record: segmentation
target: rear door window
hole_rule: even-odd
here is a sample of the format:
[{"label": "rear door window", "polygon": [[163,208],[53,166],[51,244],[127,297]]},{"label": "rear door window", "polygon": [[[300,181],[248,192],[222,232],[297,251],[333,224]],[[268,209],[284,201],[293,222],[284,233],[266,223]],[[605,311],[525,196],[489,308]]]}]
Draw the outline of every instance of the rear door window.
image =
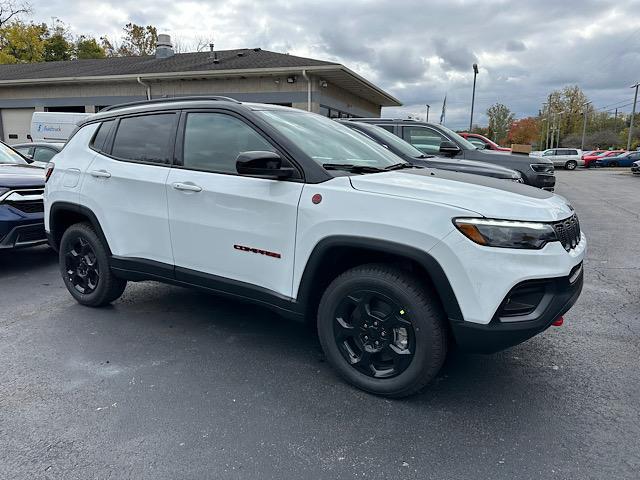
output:
[{"label": "rear door window", "polygon": [[119,159],[136,162],[158,164],[170,164],[172,155],[171,147],[174,141],[178,115],[174,113],[161,113],[121,118],[118,125],[113,144],[111,155]]},{"label": "rear door window", "polygon": [[35,147],[35,151],[32,157],[34,161],[45,162],[49,162],[56,153],[59,153],[55,150],[47,147]]},{"label": "rear door window", "polygon": [[115,121],[113,120],[102,122],[98,129],[89,147],[99,151],[104,151],[105,147],[105,143],[113,125],[114,125]]},{"label": "rear door window", "polygon": [[426,153],[430,153],[439,152],[440,148],[440,144],[444,141],[448,141],[448,139],[433,129],[426,127],[417,127],[413,126],[411,127],[403,127],[403,138],[415,147]]}]

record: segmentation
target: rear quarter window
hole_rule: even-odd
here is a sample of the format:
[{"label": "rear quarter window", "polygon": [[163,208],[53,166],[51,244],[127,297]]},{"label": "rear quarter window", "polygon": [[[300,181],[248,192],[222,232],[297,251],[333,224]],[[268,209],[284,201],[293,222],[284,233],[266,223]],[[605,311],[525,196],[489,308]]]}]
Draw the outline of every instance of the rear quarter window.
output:
[{"label": "rear quarter window", "polygon": [[115,122],[114,120],[110,120],[101,123],[96,132],[90,144],[90,147],[96,150],[100,151],[104,151],[105,143],[113,125]]}]

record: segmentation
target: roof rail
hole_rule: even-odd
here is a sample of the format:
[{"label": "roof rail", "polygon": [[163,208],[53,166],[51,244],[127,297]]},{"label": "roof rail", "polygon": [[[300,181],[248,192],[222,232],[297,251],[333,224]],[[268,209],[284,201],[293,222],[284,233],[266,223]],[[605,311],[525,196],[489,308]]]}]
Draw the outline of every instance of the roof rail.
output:
[{"label": "roof rail", "polygon": [[208,101],[226,101],[240,104],[241,102],[230,97],[220,96],[184,96],[182,97],[178,97],[158,98],[149,100],[145,100],[123,103],[110,106],[103,108],[100,112],[117,110],[118,109],[136,106],[149,105],[160,103],[162,103],[192,101],[197,101],[201,100]]}]

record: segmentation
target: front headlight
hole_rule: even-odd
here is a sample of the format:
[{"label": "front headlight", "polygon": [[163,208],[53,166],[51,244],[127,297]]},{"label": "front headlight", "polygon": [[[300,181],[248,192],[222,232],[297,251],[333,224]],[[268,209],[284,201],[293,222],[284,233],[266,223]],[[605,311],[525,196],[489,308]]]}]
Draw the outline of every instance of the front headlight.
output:
[{"label": "front headlight", "polygon": [[557,237],[553,227],[549,224],[538,222],[529,222],[475,218],[457,218],[452,221],[459,231],[468,238],[478,244],[485,246],[522,249],[539,249],[549,242],[556,241]]}]

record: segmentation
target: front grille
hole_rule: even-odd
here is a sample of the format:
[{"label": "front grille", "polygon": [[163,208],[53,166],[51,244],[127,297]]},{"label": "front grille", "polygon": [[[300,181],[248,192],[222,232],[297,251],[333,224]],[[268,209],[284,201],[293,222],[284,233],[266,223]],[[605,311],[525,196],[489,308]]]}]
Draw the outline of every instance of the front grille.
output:
[{"label": "front grille", "polygon": [[569,251],[574,248],[579,244],[581,237],[581,233],[579,221],[577,215],[574,215],[562,221],[554,223],[553,227],[558,239],[566,250]]},{"label": "front grille", "polygon": [[8,201],[4,203],[11,206],[25,213],[37,213],[44,212],[44,205],[42,200],[35,200],[31,201]]},{"label": "front grille", "polygon": [[9,192],[3,196],[4,200],[3,204],[8,205],[24,213],[31,214],[44,212],[44,206],[42,197],[44,192],[43,189],[28,189],[23,190],[17,190]]}]

